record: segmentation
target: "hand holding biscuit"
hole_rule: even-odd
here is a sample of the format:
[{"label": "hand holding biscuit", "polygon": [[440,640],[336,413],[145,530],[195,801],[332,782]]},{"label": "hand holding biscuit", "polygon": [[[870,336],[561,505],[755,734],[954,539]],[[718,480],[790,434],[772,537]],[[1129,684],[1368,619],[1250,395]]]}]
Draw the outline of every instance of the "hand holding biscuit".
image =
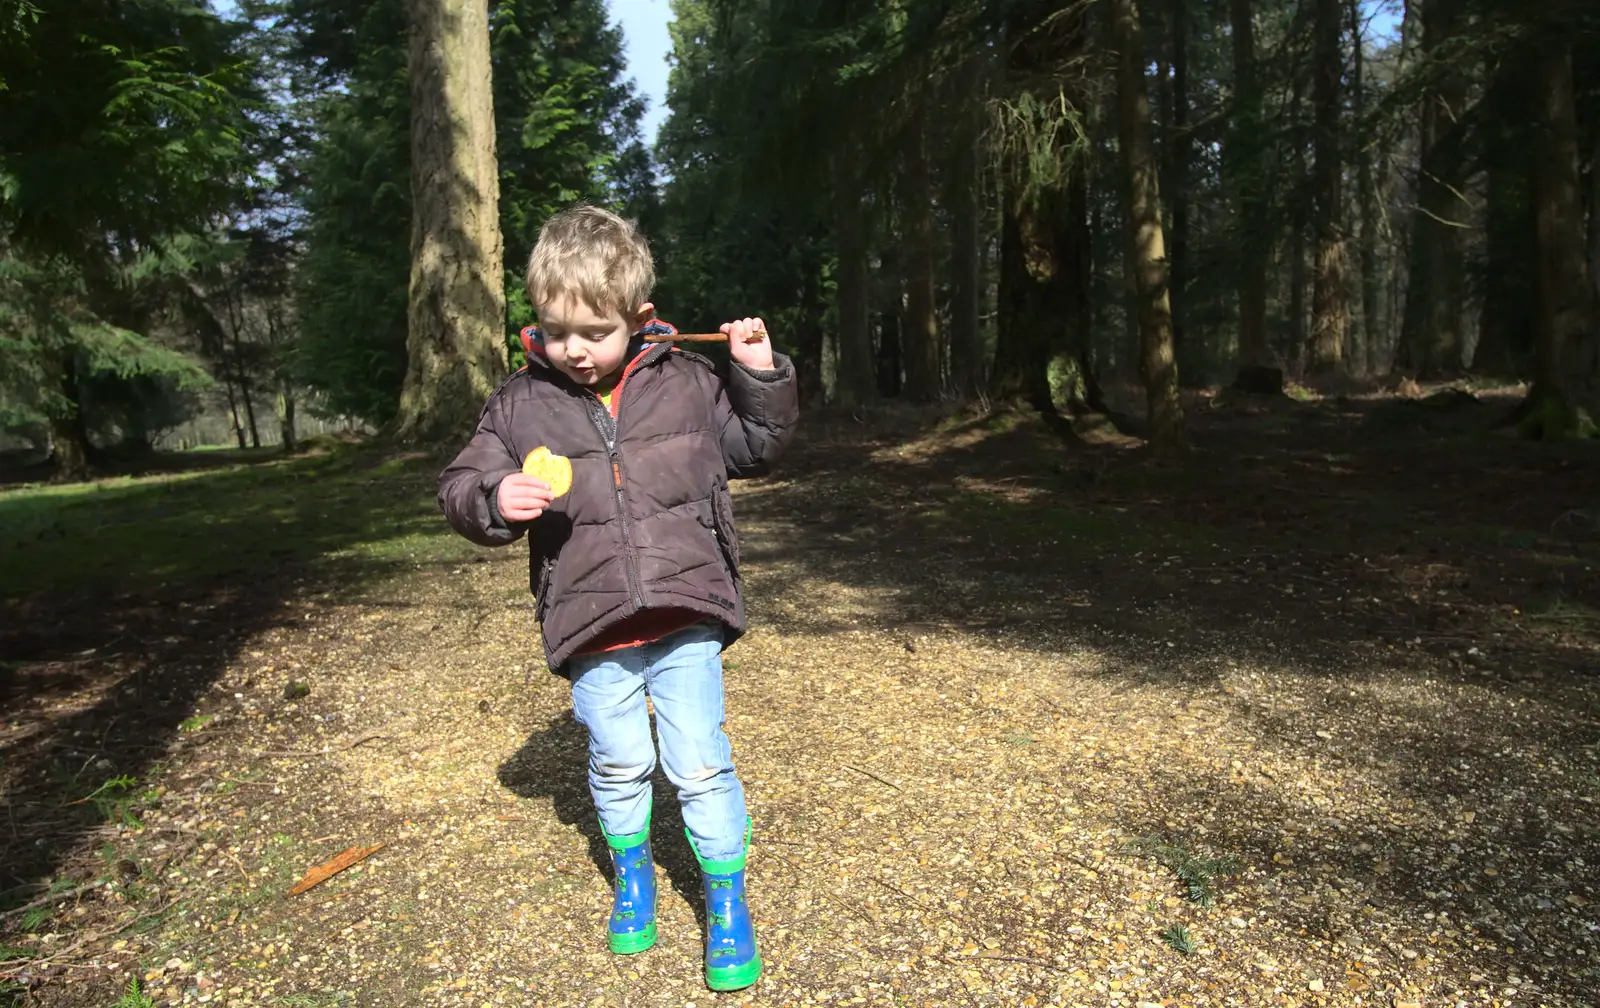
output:
[{"label": "hand holding biscuit", "polygon": [[538,518],[549,506],[554,496],[547,482],[542,479],[522,473],[514,473],[506,476],[500,483],[497,492],[497,503],[501,516],[508,521],[527,522]]},{"label": "hand holding biscuit", "polygon": [[566,457],[552,454],[547,446],[541,446],[528,454],[524,462],[522,472],[509,475],[502,480],[497,491],[497,501],[502,517],[512,521],[523,522],[535,520],[548,508],[553,500],[567,493],[571,485],[571,463]]}]

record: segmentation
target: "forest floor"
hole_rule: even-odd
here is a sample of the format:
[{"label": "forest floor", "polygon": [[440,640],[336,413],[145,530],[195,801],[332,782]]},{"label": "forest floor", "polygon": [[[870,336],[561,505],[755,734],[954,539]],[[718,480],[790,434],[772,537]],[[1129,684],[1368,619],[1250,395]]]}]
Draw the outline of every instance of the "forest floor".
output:
[{"label": "forest floor", "polygon": [[[1179,460],[1155,460],[1116,435],[1066,447],[1028,417],[959,418],[898,411],[813,416],[778,474],[736,488],[752,633],[727,653],[728,728],[756,824],[749,874],[766,975],[748,991],[714,996],[703,987],[697,877],[669,785],[657,780],[656,848],[663,876],[659,945],[629,959],[605,951],[606,857],[583,780],[584,743],[564,686],[540,662],[522,548],[482,551],[449,534],[431,502],[438,460],[355,446],[312,456],[0,493],[0,742],[1,988],[18,1005],[487,1006],[933,1005],[970,1006],[1593,1006],[1600,978],[1600,460],[1593,445],[1536,446],[1482,430],[1500,404],[1447,395],[1424,403],[1383,398],[1262,403],[1191,400],[1195,448]],[[299,896],[286,891],[304,872],[349,847],[382,844],[372,857]]]}]

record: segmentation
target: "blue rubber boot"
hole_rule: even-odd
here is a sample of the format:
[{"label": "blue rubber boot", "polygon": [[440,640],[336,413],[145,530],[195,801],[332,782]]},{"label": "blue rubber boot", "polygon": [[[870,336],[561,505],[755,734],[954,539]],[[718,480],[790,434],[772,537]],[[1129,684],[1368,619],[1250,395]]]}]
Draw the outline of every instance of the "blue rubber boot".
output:
[{"label": "blue rubber boot", "polygon": [[656,912],[657,902],[657,883],[649,839],[649,817],[644,829],[636,833],[622,836],[609,835],[602,822],[601,828],[611,854],[615,875],[615,891],[613,911],[608,922],[608,944],[612,952],[625,955],[641,952],[653,946],[657,938]]},{"label": "blue rubber boot", "polygon": [[714,991],[737,990],[754,984],[761,974],[762,967],[745,891],[745,866],[749,848],[750,826],[748,819],[743,852],[735,858],[719,861],[709,861],[702,857],[690,834],[689,841],[702,871],[707,913],[707,927],[705,969],[707,986]]}]

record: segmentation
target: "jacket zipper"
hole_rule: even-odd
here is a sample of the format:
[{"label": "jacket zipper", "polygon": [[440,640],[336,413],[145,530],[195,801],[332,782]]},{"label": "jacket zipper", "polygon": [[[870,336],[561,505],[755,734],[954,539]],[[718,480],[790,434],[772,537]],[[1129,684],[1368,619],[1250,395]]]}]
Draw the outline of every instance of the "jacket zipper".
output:
[{"label": "jacket zipper", "polygon": [[606,444],[613,474],[615,499],[624,547],[625,572],[636,609],[642,610],[645,606],[639,581],[637,552],[632,542],[625,504],[620,464],[620,450],[617,445],[619,425],[618,421],[624,385],[635,366],[643,361],[647,349],[630,362],[612,393],[613,405],[609,410],[592,391],[587,392],[596,407],[607,412],[611,419],[609,432],[604,420],[591,413],[591,417]]},{"label": "jacket zipper", "polygon": [[625,506],[622,480],[620,470],[620,456],[613,439],[608,445],[614,479],[615,497],[622,533],[624,548],[625,571],[636,608],[642,610],[644,606],[641,587],[638,580],[637,565],[637,553],[632,543]]}]

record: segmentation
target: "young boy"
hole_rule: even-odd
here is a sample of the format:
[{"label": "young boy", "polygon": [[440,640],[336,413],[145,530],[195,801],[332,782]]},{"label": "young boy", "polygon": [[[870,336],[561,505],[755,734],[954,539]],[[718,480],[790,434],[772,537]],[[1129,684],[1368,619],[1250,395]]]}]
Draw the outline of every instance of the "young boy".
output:
[{"label": "young boy", "polygon": [[[725,384],[704,357],[640,338],[653,327],[674,331],[652,318],[653,266],[648,246],[632,225],[608,211],[581,205],[553,216],[542,229],[525,278],[541,324],[523,331],[528,365],[503,382],[486,403],[473,439],[440,476],[439,504],[455,529],[475,543],[497,547],[530,535],[530,578],[549,667],[570,679],[575,717],[589,730],[589,785],[615,868],[614,908],[608,926],[609,947],[625,955],[655,943],[656,882],[649,840],[652,774],[656,761],[645,697],[654,701],[662,762],[679,795],[686,832],[703,873],[707,913],[706,980],[713,990],[736,990],[754,983],[762,967],[744,890],[750,820],[725,733],[721,651],[743,632],[745,616],[728,478],[758,475],[786,448],[798,416],[794,368],[772,349],[760,318],[723,323],[734,364]],[[558,457],[549,479],[524,473],[524,460],[539,447]]]}]

